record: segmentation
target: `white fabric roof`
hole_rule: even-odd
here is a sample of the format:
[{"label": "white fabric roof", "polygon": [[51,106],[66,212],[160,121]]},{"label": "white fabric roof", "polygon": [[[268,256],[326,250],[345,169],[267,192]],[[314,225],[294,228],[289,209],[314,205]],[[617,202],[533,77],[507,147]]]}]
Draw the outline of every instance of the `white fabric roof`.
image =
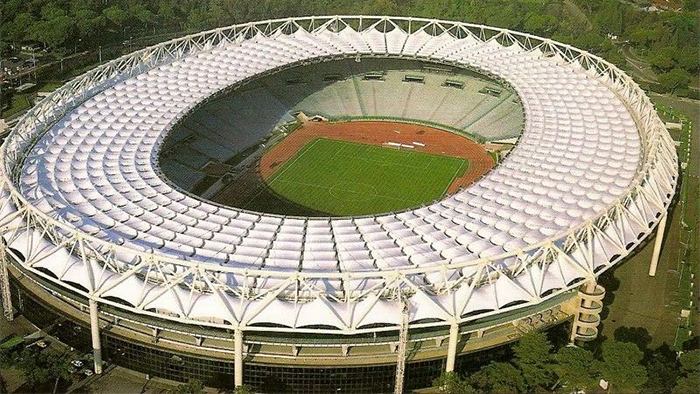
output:
[{"label": "white fabric roof", "polygon": [[[540,50],[526,51],[516,45],[504,48],[494,40],[484,43],[474,38],[458,39],[447,33],[434,37],[422,31],[409,35],[395,29],[386,35],[376,30],[358,33],[347,27],[337,33],[323,29],[310,33],[300,29],[290,35],[261,36],[200,52],[122,80],[93,95],[64,115],[33,147],[25,160],[19,187],[24,197],[38,209],[99,238],[141,251],[209,264],[290,272],[326,272],[390,270],[490,257],[538,243],[588,220],[622,196],[637,172],[642,147],[639,133],[631,115],[607,80],[555,56],[546,58]],[[243,79],[299,60],[358,53],[420,56],[478,67],[507,80],[516,90],[526,111],[525,129],[516,148],[501,165],[463,191],[416,211],[359,218],[283,218],[213,205],[173,189],[161,178],[156,159],[159,146],[174,123],[208,96]],[[203,320],[215,318],[253,323],[274,323],[289,327],[328,325],[340,328],[400,323],[399,303],[370,294],[353,306],[325,299],[296,305],[276,298],[268,304],[259,300],[242,302],[229,293],[189,296],[176,287],[151,300],[160,291],[133,276],[104,294],[143,306]],[[409,304],[411,320],[436,319],[496,308],[517,301],[530,301],[550,289],[562,288],[580,276],[582,271],[561,257],[542,272],[539,267],[530,267],[513,280],[499,276],[470,290],[467,279],[457,292],[434,296],[418,291]],[[596,239],[590,246],[596,259],[610,259],[616,252],[612,239],[636,238],[658,210],[640,202],[633,209],[645,222],[621,222],[606,229],[610,239]],[[381,290],[382,278],[353,278],[345,280],[319,280],[313,283],[318,292]],[[93,285],[75,272],[80,264],[71,255],[62,252],[60,257],[40,266],[85,287]],[[479,270],[471,265],[460,270],[409,276],[415,286],[438,285],[461,276],[469,277]],[[9,246],[28,254],[48,250],[47,241],[36,240],[37,232],[6,234]],[[286,281],[280,278],[248,279],[246,286],[258,286],[258,290],[275,289]],[[242,276],[222,273],[221,281],[231,286],[243,286]],[[5,189],[1,191],[2,217],[11,214]],[[117,280],[117,275],[96,278],[95,287]],[[129,264],[135,256],[119,250],[119,260]],[[494,264],[505,270],[516,258]],[[659,187],[671,194],[673,188],[662,182]]]}]

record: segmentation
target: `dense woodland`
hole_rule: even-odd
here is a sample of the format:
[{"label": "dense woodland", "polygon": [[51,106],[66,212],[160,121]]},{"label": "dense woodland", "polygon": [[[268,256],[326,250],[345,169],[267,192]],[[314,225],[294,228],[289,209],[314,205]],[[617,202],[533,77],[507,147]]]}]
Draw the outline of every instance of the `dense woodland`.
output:
[{"label": "dense woodland", "polygon": [[653,2],[645,0],[266,0],[3,0],[0,4],[0,50],[6,53],[19,44],[32,41],[41,43],[55,53],[69,53],[75,50],[90,50],[98,46],[114,44],[137,37],[161,33],[193,31],[261,19],[302,15],[363,14],[410,15],[474,22],[534,33],[584,48],[626,68],[625,51],[631,51],[652,67],[658,81],[650,86],[641,81],[643,87],[688,96],[697,96],[686,85],[697,85],[697,75],[700,70],[700,26],[700,0],[676,0],[679,11],[650,12],[643,9]]},{"label": "dense woodland", "polygon": [[441,393],[450,394],[502,393],[549,393],[596,392],[602,379],[608,384],[606,392],[624,393],[683,394],[696,392],[700,384],[700,350],[687,351],[679,356],[665,345],[652,350],[646,346],[651,339],[644,329],[620,327],[612,338],[582,347],[567,345],[560,338],[551,340],[544,333],[530,332],[513,345],[510,361],[495,361],[462,374],[452,373],[443,375],[433,383]]}]

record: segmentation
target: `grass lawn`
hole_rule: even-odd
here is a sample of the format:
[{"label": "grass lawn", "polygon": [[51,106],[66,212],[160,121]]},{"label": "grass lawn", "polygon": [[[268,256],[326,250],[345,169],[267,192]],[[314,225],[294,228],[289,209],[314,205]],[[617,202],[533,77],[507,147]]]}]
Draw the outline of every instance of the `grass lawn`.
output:
[{"label": "grass lawn", "polygon": [[0,118],[6,118],[11,116],[20,111],[31,108],[31,104],[29,100],[29,96],[24,94],[14,94],[9,107],[3,110]]},{"label": "grass lawn", "polygon": [[[700,331],[695,290],[698,284],[697,272],[700,262],[698,255],[698,231],[700,219],[697,195],[700,190],[700,158],[699,154],[700,136],[694,126],[685,118],[681,132],[674,133],[679,144],[678,149],[680,162],[687,162],[687,168],[681,172],[681,187],[678,191],[678,202],[670,214],[655,278],[647,276],[654,245],[653,238],[631,258],[605,277],[611,275],[619,282],[619,288],[610,288],[604,301],[609,312],[602,321],[601,336],[612,337],[616,329],[623,327],[645,329],[651,337],[651,349],[664,343],[679,351],[686,340]],[[653,98],[663,119],[679,122],[683,115],[689,118],[698,115],[699,102],[654,95]],[[683,310],[690,311],[689,319],[681,316]]]},{"label": "grass lawn", "polygon": [[60,87],[64,84],[64,83],[65,82],[52,80],[53,81],[48,81],[41,85],[39,89],[40,92],[52,92]]},{"label": "grass lawn", "polygon": [[430,202],[443,196],[454,179],[460,176],[467,170],[468,164],[467,160],[460,158],[326,139],[316,139],[306,145],[282,166],[267,181],[269,187],[280,196],[293,202],[330,215],[359,215],[400,210]]}]

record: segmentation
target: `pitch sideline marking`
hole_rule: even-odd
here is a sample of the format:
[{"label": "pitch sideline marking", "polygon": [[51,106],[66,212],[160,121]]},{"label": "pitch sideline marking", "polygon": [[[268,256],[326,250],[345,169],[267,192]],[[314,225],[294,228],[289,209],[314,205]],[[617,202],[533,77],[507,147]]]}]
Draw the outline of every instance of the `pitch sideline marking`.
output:
[{"label": "pitch sideline marking", "polygon": [[447,185],[442,194],[442,196],[445,196],[449,188],[457,177],[457,175],[467,161],[466,159],[461,159],[463,160],[459,167],[455,172],[451,180]]},{"label": "pitch sideline marking", "polygon": [[308,144],[301,149],[297,154],[295,158],[290,162],[285,162],[285,167],[278,174],[274,174],[272,178],[269,182],[270,185],[274,182],[285,173],[288,169],[292,167],[294,163],[310,150],[320,139],[317,139],[312,142],[312,144]]}]

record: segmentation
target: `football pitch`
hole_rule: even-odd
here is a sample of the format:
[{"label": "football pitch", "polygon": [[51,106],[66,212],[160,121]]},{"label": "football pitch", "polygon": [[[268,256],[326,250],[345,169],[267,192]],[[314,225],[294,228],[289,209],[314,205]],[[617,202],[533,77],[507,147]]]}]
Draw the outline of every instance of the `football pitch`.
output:
[{"label": "football pitch", "polygon": [[464,174],[468,167],[468,161],[462,158],[384,147],[320,138],[308,143],[278,169],[267,181],[268,186],[281,197],[309,208],[335,216],[362,215],[400,210],[431,202],[442,197],[454,179]]}]

